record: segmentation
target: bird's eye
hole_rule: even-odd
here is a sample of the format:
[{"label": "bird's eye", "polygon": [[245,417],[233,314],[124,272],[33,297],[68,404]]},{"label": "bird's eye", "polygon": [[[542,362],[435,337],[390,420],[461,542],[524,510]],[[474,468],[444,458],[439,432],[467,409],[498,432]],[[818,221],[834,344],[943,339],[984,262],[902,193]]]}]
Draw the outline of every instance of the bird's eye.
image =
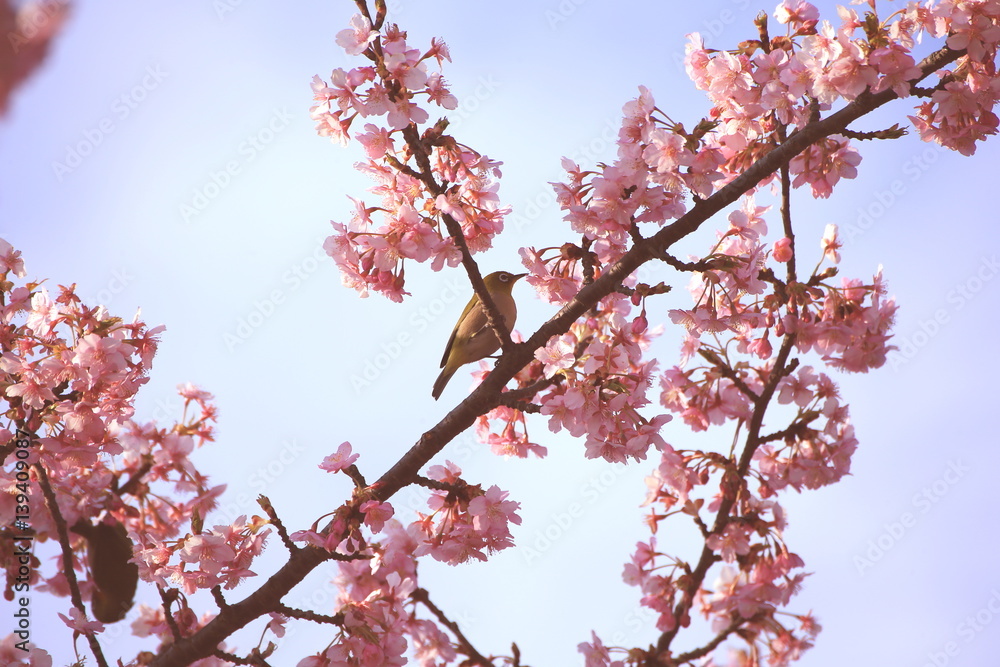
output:
[{"label": "bird's eye", "polygon": [[507,282],[509,281],[511,276],[507,273],[501,273],[499,277],[502,283],[503,282]]}]

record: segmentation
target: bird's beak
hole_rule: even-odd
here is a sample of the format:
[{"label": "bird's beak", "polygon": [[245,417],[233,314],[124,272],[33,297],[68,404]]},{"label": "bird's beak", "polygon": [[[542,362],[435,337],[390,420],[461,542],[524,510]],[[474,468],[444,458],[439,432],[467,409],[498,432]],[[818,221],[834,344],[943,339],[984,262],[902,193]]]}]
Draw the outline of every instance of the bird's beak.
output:
[{"label": "bird's beak", "polygon": [[523,273],[521,274],[517,274],[513,275],[513,278],[514,282],[527,275],[529,275],[527,273]]}]

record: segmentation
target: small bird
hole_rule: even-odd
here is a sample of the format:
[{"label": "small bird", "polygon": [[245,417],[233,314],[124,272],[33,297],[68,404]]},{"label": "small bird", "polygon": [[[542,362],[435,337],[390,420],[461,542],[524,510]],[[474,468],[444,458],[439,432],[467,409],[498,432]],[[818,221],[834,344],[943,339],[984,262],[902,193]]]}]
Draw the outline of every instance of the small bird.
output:
[{"label": "small bird", "polygon": [[133,544],[124,526],[120,522],[91,524],[88,520],[82,518],[70,529],[85,538],[93,586],[91,604],[94,617],[104,623],[113,623],[123,619],[132,605],[138,579],[138,566],[130,561],[133,556]]},{"label": "small bird", "polygon": [[[434,383],[432,395],[435,400],[439,398],[444,388],[457,369],[464,365],[485,358],[500,349],[500,344],[493,330],[489,325],[486,314],[477,295],[473,295],[457,322],[447,343],[441,363],[442,371]],[[497,271],[484,277],[485,286],[502,317],[505,326],[510,330],[514,325],[516,318],[516,305],[511,293],[515,282],[527,274],[514,274],[504,271]]]}]

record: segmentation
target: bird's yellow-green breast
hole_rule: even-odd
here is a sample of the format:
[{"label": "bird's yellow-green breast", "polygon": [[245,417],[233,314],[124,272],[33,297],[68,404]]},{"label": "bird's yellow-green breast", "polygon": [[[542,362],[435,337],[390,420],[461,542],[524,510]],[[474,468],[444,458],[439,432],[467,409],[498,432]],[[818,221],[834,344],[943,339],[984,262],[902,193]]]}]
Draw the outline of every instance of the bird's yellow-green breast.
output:
[{"label": "bird's yellow-green breast", "polygon": [[[442,371],[435,382],[432,392],[433,399],[438,399],[447,383],[460,366],[485,358],[500,349],[500,343],[488,322],[485,311],[478,297],[473,295],[457,322],[448,341],[441,362]],[[511,293],[515,282],[526,274],[514,274],[504,271],[497,271],[484,277],[484,284],[499,311],[508,330],[513,327],[516,319],[516,305]]]}]

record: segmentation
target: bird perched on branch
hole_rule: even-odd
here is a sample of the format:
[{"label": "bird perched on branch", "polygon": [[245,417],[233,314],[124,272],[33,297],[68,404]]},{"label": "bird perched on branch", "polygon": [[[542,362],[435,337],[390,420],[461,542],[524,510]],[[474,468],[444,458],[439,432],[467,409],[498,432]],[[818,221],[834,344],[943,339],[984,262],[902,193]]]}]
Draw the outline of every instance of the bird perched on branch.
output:
[{"label": "bird perched on branch", "polygon": [[93,525],[87,520],[82,518],[70,529],[85,538],[87,545],[89,567],[93,584],[91,605],[94,618],[104,623],[113,623],[123,619],[132,605],[138,579],[138,566],[130,561],[133,556],[133,544],[124,526],[116,521]]},{"label": "bird perched on branch", "polygon": [[[485,311],[477,295],[473,295],[457,322],[447,343],[441,363],[442,371],[433,385],[432,395],[435,400],[439,398],[444,388],[457,369],[468,363],[480,360],[496,352],[501,346],[494,331],[489,325]],[[504,325],[509,331],[514,325],[516,318],[516,305],[511,292],[516,281],[528,274],[514,274],[504,271],[497,271],[484,277],[485,286],[502,317]]]}]

